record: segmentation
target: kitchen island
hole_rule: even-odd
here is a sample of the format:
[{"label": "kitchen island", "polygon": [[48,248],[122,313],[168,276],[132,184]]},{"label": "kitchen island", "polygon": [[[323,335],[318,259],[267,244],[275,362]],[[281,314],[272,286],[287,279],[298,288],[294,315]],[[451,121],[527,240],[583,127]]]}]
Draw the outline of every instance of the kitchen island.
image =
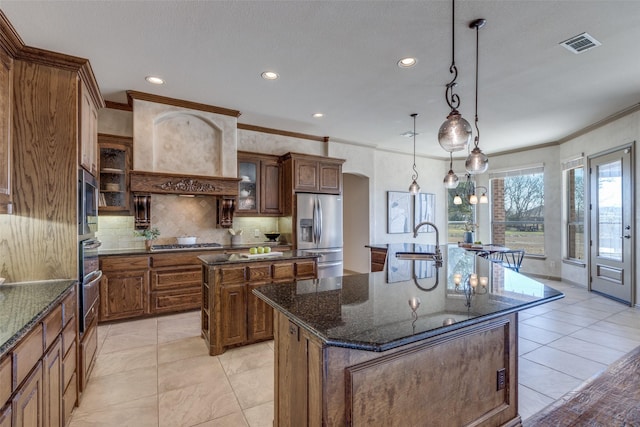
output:
[{"label": "kitchen island", "polygon": [[198,257],[202,265],[202,300],[201,319],[202,335],[211,356],[223,353],[228,348],[273,339],[273,309],[254,295],[252,291],[260,286],[271,283],[288,283],[296,280],[317,278],[317,256],[307,252],[287,251],[282,253],[253,255],[236,253],[222,253],[203,255]]},{"label": "kitchen island", "polygon": [[[390,246],[385,271],[330,279],[310,280],[262,286],[253,292],[274,309],[275,365],[274,426],[412,425],[447,426],[459,425],[512,426],[520,425],[517,402],[517,311],[562,298],[561,293],[527,277],[469,253],[456,246],[443,247],[443,260],[403,260],[396,257],[397,252],[407,252],[405,245],[397,248]],[[433,247],[425,247],[424,252],[433,252]],[[408,252],[419,252],[417,245]]]}]

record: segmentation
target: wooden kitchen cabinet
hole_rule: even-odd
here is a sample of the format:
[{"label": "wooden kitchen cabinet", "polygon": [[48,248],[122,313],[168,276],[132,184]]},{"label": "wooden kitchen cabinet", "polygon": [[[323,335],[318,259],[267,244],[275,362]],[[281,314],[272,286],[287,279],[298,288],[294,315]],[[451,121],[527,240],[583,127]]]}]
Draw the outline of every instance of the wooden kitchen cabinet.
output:
[{"label": "wooden kitchen cabinet", "polygon": [[43,418],[45,426],[58,427],[62,425],[62,388],[63,384],[62,363],[62,338],[58,337],[54,344],[47,352],[43,358],[43,386],[44,390],[43,409]]},{"label": "wooden kitchen cabinet", "polygon": [[11,190],[12,146],[10,129],[11,127],[12,95],[13,59],[0,47],[0,214],[8,214],[12,213],[12,192]]},{"label": "wooden kitchen cabinet", "polygon": [[197,309],[201,308],[201,263],[197,257],[203,252],[189,252],[187,253],[174,253],[154,254],[151,258],[151,281],[150,304],[150,314],[156,314]]},{"label": "wooden kitchen cabinet", "polygon": [[251,293],[257,287],[268,283],[291,282],[297,280],[317,278],[317,262],[315,258],[263,260],[245,263],[231,263],[227,265],[202,265],[202,334],[209,349],[209,355],[217,355],[222,353],[229,347],[248,344],[273,338],[273,309]]},{"label": "wooden kitchen cabinet", "polygon": [[148,314],[149,274],[150,256],[119,256],[115,257],[100,258],[100,268],[103,272],[103,276],[100,282],[100,304],[99,317],[100,321],[122,319],[136,317]]},{"label": "wooden kitchen cabinet", "polygon": [[99,213],[110,214],[114,214],[131,215],[132,211],[129,174],[132,166],[132,150],[133,142],[132,138],[103,134],[98,134],[99,159],[100,193]]},{"label": "wooden kitchen cabinet", "polygon": [[42,362],[38,361],[34,369],[28,378],[15,394],[12,404],[13,422],[13,427],[43,426],[43,381]]},{"label": "wooden kitchen cabinet", "polygon": [[343,159],[338,159],[294,153],[287,153],[283,158],[283,165],[285,172],[285,186],[290,183],[290,188],[295,192],[323,193],[330,194],[341,194],[342,190],[342,169]]},{"label": "wooden kitchen cabinet", "polygon": [[278,156],[267,155],[238,151],[238,177],[242,179],[238,184],[239,193],[234,215],[241,216],[277,216],[282,215],[282,169]]},{"label": "wooden kitchen cabinet", "polygon": [[79,159],[80,165],[94,176],[97,176],[98,166],[98,158],[97,154],[98,150],[97,125],[98,115],[98,110],[89,91],[84,83],[81,79],[79,82],[80,106]]}]

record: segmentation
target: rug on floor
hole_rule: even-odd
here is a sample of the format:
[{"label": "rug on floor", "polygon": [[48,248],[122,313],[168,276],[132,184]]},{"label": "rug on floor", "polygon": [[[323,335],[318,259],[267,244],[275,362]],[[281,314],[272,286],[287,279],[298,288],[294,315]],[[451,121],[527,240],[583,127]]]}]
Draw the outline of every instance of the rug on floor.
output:
[{"label": "rug on floor", "polygon": [[524,427],[567,426],[594,427],[640,426],[640,346],[611,365],[602,373],[573,392],[524,421]]}]

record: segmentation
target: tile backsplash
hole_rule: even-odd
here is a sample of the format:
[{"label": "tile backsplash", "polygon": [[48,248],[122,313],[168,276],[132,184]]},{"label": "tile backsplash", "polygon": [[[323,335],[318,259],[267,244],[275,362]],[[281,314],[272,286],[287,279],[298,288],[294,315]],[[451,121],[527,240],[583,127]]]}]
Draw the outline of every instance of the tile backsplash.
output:
[{"label": "tile backsplash", "polygon": [[[155,195],[151,196],[151,226],[159,229],[161,234],[154,244],[169,244],[176,243],[176,238],[184,236],[197,236],[197,243],[207,243],[214,242],[227,246],[231,245],[231,235],[227,229],[217,227],[217,210],[216,197],[186,197],[174,195]],[[144,240],[134,235],[134,216],[108,216],[100,215],[99,220],[98,231],[96,235],[103,243],[102,249],[106,250],[117,249],[139,249],[144,248]],[[281,233],[279,241],[285,243],[291,238],[291,217],[235,217],[233,228],[236,232],[242,230],[241,244],[252,244],[266,241],[265,233],[276,231]]]}]

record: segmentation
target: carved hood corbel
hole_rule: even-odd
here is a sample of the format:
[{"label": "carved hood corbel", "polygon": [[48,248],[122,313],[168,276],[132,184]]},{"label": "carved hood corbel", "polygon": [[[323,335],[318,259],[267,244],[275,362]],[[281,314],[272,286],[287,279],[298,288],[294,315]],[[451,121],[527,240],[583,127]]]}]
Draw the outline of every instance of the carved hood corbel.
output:
[{"label": "carved hood corbel", "polygon": [[130,174],[131,191],[135,193],[175,194],[192,195],[233,196],[238,196],[238,183],[241,178],[216,177],[193,175],[189,175],[139,171],[131,171]]}]

